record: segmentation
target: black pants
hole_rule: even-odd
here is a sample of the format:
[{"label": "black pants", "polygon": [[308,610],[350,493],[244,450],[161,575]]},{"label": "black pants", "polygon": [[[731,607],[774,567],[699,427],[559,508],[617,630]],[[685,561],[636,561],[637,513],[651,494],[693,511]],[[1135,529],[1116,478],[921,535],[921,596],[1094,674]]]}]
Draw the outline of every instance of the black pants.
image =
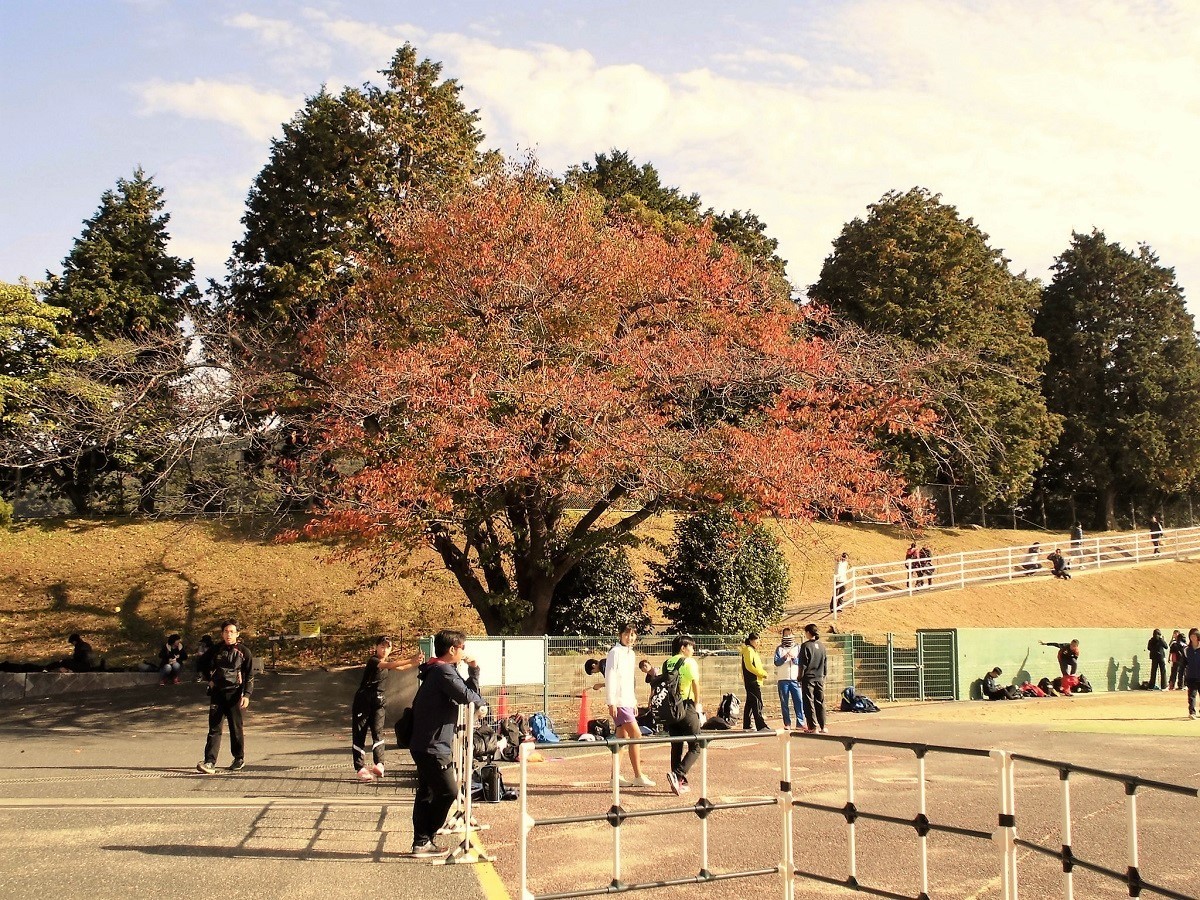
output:
[{"label": "black pants", "polygon": [[761,690],[761,685],[755,678],[746,678],[744,682],[746,697],[743,713],[743,730],[750,730],[752,718],[755,728],[760,730],[767,727],[763,716],[764,702]]},{"label": "black pants", "polygon": [[1155,684],[1157,672],[1160,689],[1166,690],[1166,659],[1158,656],[1151,656],[1151,666],[1149,678],[1149,683],[1152,688]]},{"label": "black pants", "polygon": [[228,720],[230,739],[230,747],[234,760],[244,759],[244,740],[242,710],[240,704],[242,696],[240,690],[233,693],[225,693],[214,690],[210,697],[209,718],[209,729],[204,754],[205,761],[215,765],[221,750],[223,723]]},{"label": "black pants", "polygon": [[[699,757],[698,741],[671,743],[671,769],[676,775],[686,777],[687,773]],[[689,700],[684,702],[684,715],[668,727],[668,734],[674,737],[690,735],[698,735],[700,728],[699,716],[693,702]],[[684,743],[686,743],[686,756],[684,752]]]},{"label": "black pants", "polygon": [[375,694],[355,694],[352,710],[352,762],[355,770],[361,769],[365,763],[366,748],[365,741],[369,731],[372,742],[370,749],[375,763],[383,766],[385,746],[383,737],[385,706],[381,697]]},{"label": "black pants", "polygon": [[438,830],[445,824],[448,813],[459,793],[453,766],[448,760],[444,762],[434,755],[421,751],[409,750],[416,767],[417,783],[412,815],[414,835],[414,846],[433,840]]},{"label": "black pants", "polygon": [[826,721],[825,717],[824,684],[823,679],[804,677],[802,681],[803,700],[805,716],[809,728],[825,729]]},{"label": "black pants", "polygon": [[1168,682],[1170,686],[1181,690],[1184,686],[1184,675],[1186,667],[1186,659],[1180,654],[1177,659],[1172,662]]},{"label": "black pants", "polygon": [[1190,715],[1197,713],[1197,697],[1200,696],[1200,680],[1196,680],[1186,679],[1186,687],[1188,694],[1188,707]]}]

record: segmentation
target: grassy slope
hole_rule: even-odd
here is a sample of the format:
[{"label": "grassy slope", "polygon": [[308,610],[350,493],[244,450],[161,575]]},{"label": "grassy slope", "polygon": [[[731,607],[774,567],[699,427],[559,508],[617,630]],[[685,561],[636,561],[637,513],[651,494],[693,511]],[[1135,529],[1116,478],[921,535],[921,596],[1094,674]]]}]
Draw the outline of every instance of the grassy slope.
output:
[{"label": "grassy slope", "polygon": [[[318,619],[326,632],[388,632],[405,636],[451,626],[478,632],[478,620],[446,573],[428,556],[416,577],[392,579],[375,588],[356,588],[356,574],[344,564],[328,563],[325,549],[314,544],[279,545],[213,522],[129,522],[120,524],[70,521],[26,525],[0,535],[0,660],[42,660],[66,654],[65,635],[78,629],[116,662],[125,663],[152,655],[164,631],[179,630],[194,639],[226,615],[238,615],[253,633],[291,632],[299,620]],[[1181,627],[1200,621],[1200,592],[1193,588],[1196,562],[1168,562],[1080,575],[1067,584],[1048,579],[1025,580],[960,591],[936,591],[910,599],[868,603],[842,613],[837,626],[840,631],[910,631],[918,627],[1011,626]],[[842,550],[863,563],[900,559],[910,537],[889,527],[785,524],[774,525],[792,570],[790,619],[828,601],[833,561]],[[923,535],[935,553],[1054,541],[1054,535],[1008,530],[945,530]],[[648,524],[642,533],[650,540],[634,553],[640,570],[670,536],[671,520],[664,518]]]}]

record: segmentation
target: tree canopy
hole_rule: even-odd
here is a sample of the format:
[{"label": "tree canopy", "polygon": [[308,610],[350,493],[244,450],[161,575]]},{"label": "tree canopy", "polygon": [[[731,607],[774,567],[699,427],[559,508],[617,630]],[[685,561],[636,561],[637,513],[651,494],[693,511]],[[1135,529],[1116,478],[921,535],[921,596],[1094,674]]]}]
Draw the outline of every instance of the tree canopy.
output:
[{"label": "tree canopy", "polygon": [[180,325],[199,293],[193,282],[193,262],[167,253],[169,214],[164,211],[163,190],[139,167],[131,179],[118,179],[116,189],[104,191],[97,212],[85,222],[82,233],[63,262],[62,276],[51,275],[45,298],[48,304],[68,309],[70,331],[86,340],[128,339],[179,332]]},{"label": "tree canopy", "polygon": [[346,288],[357,270],[356,258],[380,250],[375,218],[418,186],[427,192],[443,192],[472,179],[486,159],[478,150],[482,138],[476,113],[463,107],[460,87],[454,79],[440,80],[441,64],[417,58],[416,49],[405,43],[382,72],[385,84],[346,88],[336,96],[323,89],[309,99],[272,144],[270,159],[251,187],[243,220],[245,235],[234,247],[224,304],[245,324],[283,335],[304,326],[325,298]]},{"label": "tree canopy", "polygon": [[791,290],[786,281],[786,261],[777,255],[778,241],[768,235],[766,224],[752,211],[718,212],[711,207],[703,212],[699,193],[684,194],[678,187],[664,185],[656,168],[648,162],[638,166],[630,152],[614,149],[607,153],[596,154],[593,161],[574,166],[568,171],[565,180],[568,185],[586,185],[604,197],[609,211],[621,218],[630,219],[669,234],[683,234],[707,218],[711,219],[713,231],[720,241],[734,248],[750,263],[764,268],[776,279],[773,288],[786,297]]},{"label": "tree canopy", "polygon": [[312,462],[328,473],[327,510],[309,530],[343,537],[382,572],[402,563],[417,544],[431,543],[491,632],[545,633],[555,587],[589,551],[624,542],[641,521],[668,507],[696,508],[734,498],[784,517],[852,510],[895,519],[905,490],[870,447],[879,428],[926,428],[897,371],[883,372],[880,358],[807,333],[810,314],[772,294],[766,275],[748,268],[703,225],[674,238],[632,223],[613,221],[595,193],[555,191],[549,176],[529,167],[494,174],[448,198],[412,201],[382,224],[386,252],[364,263],[360,285],[328,308],[306,336],[307,358],[323,385],[321,435]]},{"label": "tree canopy", "polygon": [[1134,252],[1108,241],[1102,231],[1073,235],[1071,244],[1057,259],[1034,327],[1050,348],[1043,389],[1051,409],[1063,417],[1064,432],[1048,463],[1045,480],[1049,488],[1064,493],[1094,491],[1100,502],[1099,516],[1109,528],[1115,527],[1116,498],[1137,499],[1193,487],[1200,472],[1200,347],[1173,269],[1163,266],[1151,248],[1143,244]]},{"label": "tree canopy", "polygon": [[1048,413],[1038,382],[1047,353],[1044,341],[1032,333],[1032,321],[1040,299],[1037,282],[1009,271],[1007,261],[975,224],[925,189],[915,188],[905,193],[891,192],[869,207],[866,219],[855,218],[843,228],[809,296],[871,332],[893,336],[914,346],[938,352],[924,374],[936,412],[947,426],[938,442],[917,442],[908,437],[887,439],[891,459],[914,481],[966,485],[980,506],[1000,497],[1011,502],[1027,494],[1034,474],[1058,433],[1056,418]]}]

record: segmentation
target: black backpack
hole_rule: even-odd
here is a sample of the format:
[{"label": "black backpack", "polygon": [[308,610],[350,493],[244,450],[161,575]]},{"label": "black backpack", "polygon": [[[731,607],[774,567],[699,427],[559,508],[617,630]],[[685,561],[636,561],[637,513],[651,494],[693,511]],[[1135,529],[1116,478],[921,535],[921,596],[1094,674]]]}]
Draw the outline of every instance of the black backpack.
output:
[{"label": "black backpack", "polygon": [[500,732],[505,738],[506,744],[501,751],[501,756],[504,760],[512,762],[518,759],[520,745],[527,735],[524,718],[519,714],[512,714],[497,726]]},{"label": "black backpack", "polygon": [[840,705],[840,711],[845,712],[850,712],[854,710],[854,705],[857,697],[856,692],[853,686],[848,686],[843,690]]},{"label": "black backpack", "polygon": [[732,693],[726,693],[722,697],[716,713],[717,717],[730,722],[734,721],[741,711],[741,704],[739,699]]},{"label": "black backpack", "polygon": [[665,662],[656,684],[654,693],[658,703],[655,713],[658,719],[669,725],[681,720],[684,715],[684,706],[681,691],[680,672],[686,660],[681,658],[673,669]]}]

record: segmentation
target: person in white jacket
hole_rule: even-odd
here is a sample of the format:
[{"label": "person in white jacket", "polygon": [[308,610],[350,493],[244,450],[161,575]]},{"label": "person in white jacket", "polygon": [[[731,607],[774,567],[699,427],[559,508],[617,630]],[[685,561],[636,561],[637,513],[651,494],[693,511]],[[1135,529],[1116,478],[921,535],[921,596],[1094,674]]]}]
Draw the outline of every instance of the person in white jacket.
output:
[{"label": "person in white jacket", "polygon": [[781,642],[774,653],[774,665],[785,730],[792,728],[789,701],[795,713],[795,728],[802,731],[805,725],[799,670],[799,656],[800,646],[795,641],[790,627],[785,627],[781,634]]},{"label": "person in white jacket", "polygon": [[[637,739],[642,735],[637,721],[636,676],[639,672],[638,663],[633,647],[637,636],[635,626],[627,623],[621,626],[618,643],[608,653],[604,670],[606,699],[609,715],[613,720],[618,738]],[[637,744],[629,744],[628,753],[633,772],[633,778],[629,779],[619,776],[620,787],[648,787],[656,785],[641,770]]]}]

